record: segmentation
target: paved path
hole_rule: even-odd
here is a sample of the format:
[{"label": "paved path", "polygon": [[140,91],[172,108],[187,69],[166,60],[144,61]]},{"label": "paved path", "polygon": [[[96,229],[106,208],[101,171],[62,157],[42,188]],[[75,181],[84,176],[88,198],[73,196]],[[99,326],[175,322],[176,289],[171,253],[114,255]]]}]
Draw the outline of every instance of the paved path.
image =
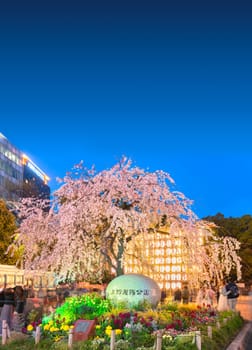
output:
[{"label": "paved path", "polygon": [[241,331],[232,343],[227,349],[228,350],[251,350],[252,348],[252,297],[251,295],[249,296],[240,296],[238,299],[236,310],[240,311],[242,317],[247,321],[248,321]]},{"label": "paved path", "polygon": [[240,311],[241,315],[245,320],[252,321],[252,295],[248,296],[240,296],[238,299],[236,310]]}]

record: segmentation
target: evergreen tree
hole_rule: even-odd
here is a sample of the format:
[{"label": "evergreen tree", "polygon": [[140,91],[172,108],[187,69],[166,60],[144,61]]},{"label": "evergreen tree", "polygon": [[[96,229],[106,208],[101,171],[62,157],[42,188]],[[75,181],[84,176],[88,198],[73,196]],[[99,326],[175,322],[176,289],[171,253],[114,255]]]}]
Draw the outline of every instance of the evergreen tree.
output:
[{"label": "evergreen tree", "polygon": [[16,256],[10,256],[13,254],[7,252],[8,247],[10,246],[14,239],[14,235],[16,230],[17,229],[15,216],[9,211],[4,201],[0,199],[0,263],[3,264],[15,264],[16,262]]}]

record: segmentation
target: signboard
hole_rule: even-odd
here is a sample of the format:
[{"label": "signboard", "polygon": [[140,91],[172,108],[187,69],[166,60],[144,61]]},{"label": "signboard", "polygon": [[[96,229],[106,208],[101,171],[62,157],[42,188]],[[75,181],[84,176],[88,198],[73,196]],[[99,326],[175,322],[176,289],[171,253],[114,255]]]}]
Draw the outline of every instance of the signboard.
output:
[{"label": "signboard", "polygon": [[81,319],[77,320],[73,329],[73,341],[80,341],[87,340],[92,333],[93,333],[95,325],[95,321],[93,320],[88,320]]}]

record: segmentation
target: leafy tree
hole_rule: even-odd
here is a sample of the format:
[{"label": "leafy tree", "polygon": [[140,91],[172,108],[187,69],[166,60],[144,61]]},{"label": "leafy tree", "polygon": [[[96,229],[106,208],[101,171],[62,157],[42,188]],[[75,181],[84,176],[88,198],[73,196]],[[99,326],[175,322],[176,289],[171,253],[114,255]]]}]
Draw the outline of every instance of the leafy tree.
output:
[{"label": "leafy tree", "polygon": [[236,218],[232,217],[225,218],[223,214],[218,213],[214,216],[209,216],[204,219],[213,222],[217,225],[216,229],[216,233],[221,237],[230,236],[236,238],[240,243],[240,248],[239,255],[241,259],[242,263],[242,273],[243,279],[246,284],[252,284],[252,215],[245,215],[241,217]]},{"label": "leafy tree", "polygon": [[[161,229],[165,229],[170,238],[175,239],[179,234],[184,244],[188,266],[197,266],[197,279],[204,272],[220,278],[220,272],[215,270],[220,254],[224,269],[228,270],[235,265],[239,271],[239,261],[236,254],[238,247],[236,240],[227,241],[215,238],[212,233],[211,224],[198,219],[191,209],[192,201],[186,198],[182,193],[172,190],[174,183],[173,179],[166,173],[162,171],[148,172],[137,167],[133,167],[131,160],[123,158],[110,169],[102,171],[96,174],[94,168],[88,169],[79,164],[62,180],[62,185],[55,193],[51,208],[48,212],[43,209],[43,201],[38,201],[34,199],[26,199],[20,209],[20,214],[23,218],[20,226],[18,243],[23,244],[25,248],[25,262],[27,267],[34,269],[38,268],[55,270],[65,276],[69,275],[69,271],[82,275],[85,280],[101,280],[104,276],[104,272],[118,275],[123,274],[124,262],[127,257],[127,246],[139,236],[155,232]],[[230,255],[222,254],[224,245],[229,244]],[[212,254],[212,261],[208,258]]]},{"label": "leafy tree", "polygon": [[15,264],[16,262],[17,257],[12,255],[11,253],[7,253],[7,250],[13,241],[15,232],[17,228],[16,224],[15,217],[8,209],[4,201],[0,199],[0,263],[3,264]]}]

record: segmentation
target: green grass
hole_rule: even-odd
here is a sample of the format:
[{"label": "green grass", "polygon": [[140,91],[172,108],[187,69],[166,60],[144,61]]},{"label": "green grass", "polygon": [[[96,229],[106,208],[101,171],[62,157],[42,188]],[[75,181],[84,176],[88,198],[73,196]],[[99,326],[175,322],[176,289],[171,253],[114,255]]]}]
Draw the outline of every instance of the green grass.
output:
[{"label": "green grass", "polygon": [[222,350],[227,348],[228,346],[233,340],[242,328],[244,324],[244,322],[242,318],[237,314],[225,324],[222,324],[221,328],[219,329],[215,327],[214,329],[213,327],[213,335],[212,339],[208,338],[207,336],[203,334],[202,341],[202,350]]}]

